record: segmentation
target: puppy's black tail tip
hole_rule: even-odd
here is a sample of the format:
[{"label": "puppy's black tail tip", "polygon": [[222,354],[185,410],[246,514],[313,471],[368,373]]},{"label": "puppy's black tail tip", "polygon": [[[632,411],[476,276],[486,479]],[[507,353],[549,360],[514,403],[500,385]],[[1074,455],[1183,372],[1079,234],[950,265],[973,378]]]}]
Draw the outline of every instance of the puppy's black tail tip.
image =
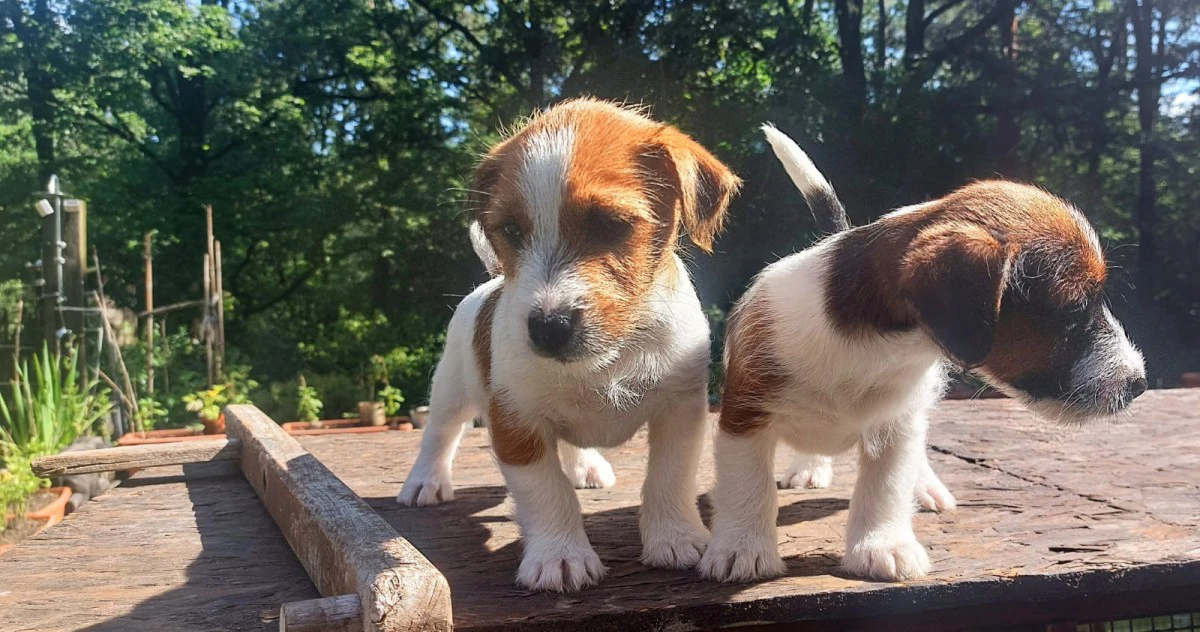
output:
[{"label": "puppy's black tail tip", "polygon": [[830,183],[821,173],[803,150],[789,137],[770,124],[764,124],[762,129],[775,154],[808,204],[820,231],[827,233],[841,232],[851,227],[844,207]]}]

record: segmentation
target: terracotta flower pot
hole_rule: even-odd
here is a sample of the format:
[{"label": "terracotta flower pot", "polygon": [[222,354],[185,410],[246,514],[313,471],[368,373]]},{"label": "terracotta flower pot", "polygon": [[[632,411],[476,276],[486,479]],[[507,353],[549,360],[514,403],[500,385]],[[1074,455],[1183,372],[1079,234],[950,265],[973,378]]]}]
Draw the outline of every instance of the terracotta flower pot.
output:
[{"label": "terracotta flower pot", "polygon": [[1181,379],[1181,385],[1185,388],[1200,388],[1200,372],[1187,372],[1182,374]]},{"label": "terracotta flower pot", "polygon": [[378,402],[363,401],[358,404],[359,419],[364,426],[383,426],[387,424],[384,405]]},{"label": "terracotta flower pot", "polygon": [[195,430],[187,429],[173,429],[169,430],[127,433],[117,440],[117,446],[125,446],[172,443],[189,441],[222,439],[226,438],[224,434],[208,435]]},{"label": "terracotta flower pot", "polygon": [[130,432],[123,435],[116,441],[118,446],[136,445],[171,442],[197,436],[201,436],[200,431],[190,428],[177,428],[136,432]]},{"label": "terracotta flower pot", "polygon": [[298,431],[314,431],[353,427],[360,425],[360,420],[356,418],[351,419],[322,420],[314,422],[304,422],[298,421],[290,422],[286,422],[280,425],[284,430],[290,433]]},{"label": "terracotta flower pot", "polygon": [[215,421],[206,419],[202,417],[201,421],[204,426],[204,434],[211,435],[223,434],[225,431],[225,417],[223,411]]},{"label": "terracotta flower pot", "polygon": [[288,434],[295,436],[328,435],[351,434],[361,434],[387,432],[392,428],[386,426],[358,426],[318,429],[303,429],[287,430]]},{"label": "terracotta flower pot", "polygon": [[73,492],[69,487],[54,487],[47,490],[46,492],[57,495],[53,501],[37,510],[26,512],[25,517],[31,520],[41,520],[45,521],[47,527],[52,526],[58,523],[64,518],[67,504],[70,499]]},{"label": "terracotta flower pot", "polygon": [[400,431],[412,431],[414,427],[413,419],[403,416],[387,417],[387,424],[390,429]]}]

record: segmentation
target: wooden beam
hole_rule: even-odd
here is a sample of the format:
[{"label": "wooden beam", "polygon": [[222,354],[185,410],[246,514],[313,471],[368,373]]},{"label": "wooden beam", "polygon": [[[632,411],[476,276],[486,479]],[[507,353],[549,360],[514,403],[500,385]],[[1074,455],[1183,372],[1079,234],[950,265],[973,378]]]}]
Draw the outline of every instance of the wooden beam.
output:
[{"label": "wooden beam", "polygon": [[352,594],[297,602],[287,603],[280,608],[279,632],[362,632],[361,601],[357,595]]},{"label": "wooden beam", "polygon": [[47,478],[78,474],[113,471],[237,459],[242,446],[238,440],[213,439],[213,440],[109,448],[66,453],[38,458],[33,461],[32,470],[38,476]]},{"label": "wooden beam", "polygon": [[421,630],[448,631],[452,629],[451,593],[445,577],[416,549],[299,443],[256,407],[249,405],[235,405],[225,408],[226,434],[243,442],[240,467],[320,593],[327,597],[356,593],[361,601],[363,630],[390,632]]}]

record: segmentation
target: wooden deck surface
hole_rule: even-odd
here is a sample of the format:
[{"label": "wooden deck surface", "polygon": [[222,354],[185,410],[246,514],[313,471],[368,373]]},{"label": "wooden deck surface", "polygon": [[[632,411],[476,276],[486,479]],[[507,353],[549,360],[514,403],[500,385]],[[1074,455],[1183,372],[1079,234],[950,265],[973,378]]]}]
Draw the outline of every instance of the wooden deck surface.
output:
[{"label": "wooden deck surface", "polygon": [[[568,595],[530,594],[513,586],[520,547],[508,500],[482,430],[468,431],[455,466],[456,501],[436,508],[407,509],[393,500],[416,453],[420,432],[306,437],[301,441],[448,576],[458,630],[679,630],[758,622],[811,621],[806,629],[884,629],[909,623],[909,629],[954,629],[996,622],[1046,621],[1077,613],[1086,619],[1200,609],[1200,390],[1148,392],[1123,424],[1066,429],[1039,422],[1011,401],[945,402],[935,416],[930,438],[934,467],[959,500],[959,511],[950,515],[919,514],[915,531],[930,551],[935,571],[926,579],[906,584],[870,583],[842,575],[838,569],[854,466],[849,457],[838,460],[832,489],[780,491],[781,550],[788,563],[789,576],[753,586],[698,582],[691,573],[653,570],[640,566],[636,515],[645,457],[644,436],[609,454],[619,477],[615,489],[580,491],[587,533],[610,573],[599,587]],[[166,480],[153,485],[144,471],[134,481],[99,498],[62,524],[0,558],[0,630],[272,629],[280,602],[315,597],[315,592],[246,484],[234,476]],[[711,460],[706,456],[700,474],[702,490],[711,486]],[[791,454],[781,448],[776,461],[781,472]]]},{"label": "wooden deck surface", "polygon": [[276,630],[280,603],[320,597],[251,488],[232,462],[149,469],[89,502],[62,523],[0,556],[0,632],[83,630],[98,632]]}]

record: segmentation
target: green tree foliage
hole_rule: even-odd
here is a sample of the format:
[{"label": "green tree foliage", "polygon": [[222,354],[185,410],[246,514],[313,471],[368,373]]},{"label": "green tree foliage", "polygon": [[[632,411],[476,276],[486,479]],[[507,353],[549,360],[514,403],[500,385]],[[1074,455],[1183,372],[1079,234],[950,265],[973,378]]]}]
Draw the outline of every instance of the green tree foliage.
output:
[{"label": "green tree foliage", "polygon": [[[800,140],[838,188],[858,223],[892,207],[940,195],[972,178],[1000,175],[1033,180],[1076,201],[1099,227],[1114,261],[1113,301],[1149,353],[1152,373],[1169,381],[1197,358],[1200,324],[1198,217],[1200,39],[1196,3],[1180,0],[926,0],[768,2],[356,0],[321,2],[294,0],[9,0],[0,5],[0,229],[14,247],[0,251],[0,278],[24,278],[24,264],[39,257],[29,195],[51,171],[90,203],[91,237],[105,263],[107,295],[129,308],[141,305],[141,235],[156,230],[156,305],[192,299],[200,294],[204,204],[212,204],[223,249],[230,353],[265,383],[288,381],[303,371],[337,413],[386,383],[420,403],[452,305],[483,277],[465,236],[462,198],[471,164],[505,124],[559,99],[584,94],[648,104],[656,117],[681,125],[748,180],[717,256],[696,259],[704,303],[727,307],[763,264],[807,244],[816,236],[802,202],[761,140],[757,125],[770,120]],[[372,356],[400,358],[380,380]]]}]

